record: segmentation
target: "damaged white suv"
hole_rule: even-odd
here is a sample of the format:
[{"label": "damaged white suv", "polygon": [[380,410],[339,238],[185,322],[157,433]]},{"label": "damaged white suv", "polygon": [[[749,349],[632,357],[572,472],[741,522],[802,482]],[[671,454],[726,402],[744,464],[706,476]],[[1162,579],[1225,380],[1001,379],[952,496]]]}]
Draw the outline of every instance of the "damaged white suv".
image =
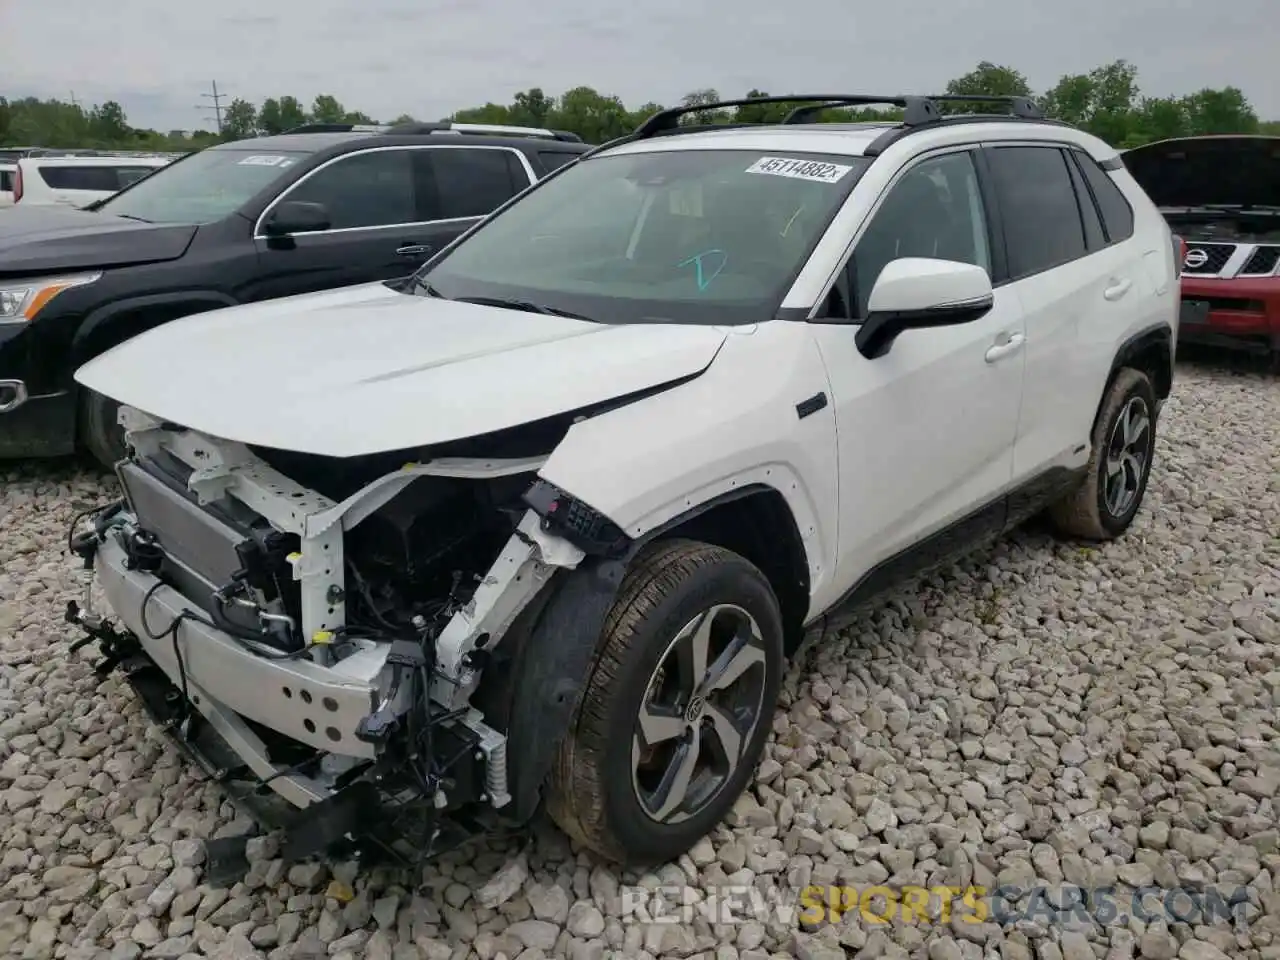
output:
[{"label": "damaged white suv", "polygon": [[1151,466],[1157,413],[1170,388],[1178,312],[1178,240],[1107,144],[1007,99],[998,114],[944,115],[934,97],[774,97],[831,104],[897,103],[902,123],[821,124],[804,105],[778,126],[690,128],[669,110],[524,191],[402,283],[363,286],[211,312],[164,325],[94,359],[76,374],[80,384],[120,402],[132,454],[117,468],[126,496],[77,526],[73,547],[95,569],[114,618],[74,606],[67,612],[128,676],[157,718],[267,826],[285,826],[291,859],[343,843],[425,857],[475,830],[525,822],[543,806],[571,836],[611,859],[660,862],[677,856],[718,823],[750,780],[768,735],[786,659],[806,637],[837,627],[843,611],[889,584],[993,538],[1044,508],[1066,534],[1102,539],[1121,535],[1138,512]]}]

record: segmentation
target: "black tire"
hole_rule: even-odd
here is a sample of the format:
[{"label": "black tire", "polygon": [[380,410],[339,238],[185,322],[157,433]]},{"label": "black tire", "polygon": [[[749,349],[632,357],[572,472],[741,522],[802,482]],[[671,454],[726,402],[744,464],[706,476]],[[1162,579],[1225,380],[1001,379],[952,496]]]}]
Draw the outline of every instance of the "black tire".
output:
[{"label": "black tire", "polygon": [[[645,548],[632,564],[606,621],[587,685],[553,767],[548,790],[547,812],[567,835],[605,857],[630,865],[669,862],[690,848],[724,818],[754,775],[772,724],[784,666],[782,622],[778,602],[765,576],[744,558],[722,548],[688,540],[670,540]],[[677,697],[662,722],[689,725],[682,736],[699,744],[698,758],[714,765],[725,758],[720,722],[737,710],[741,748],[736,765],[697,774],[702,787],[685,790],[689,808],[664,815],[642,806],[650,776],[648,765],[662,766],[661,753],[695,752],[678,737],[641,748],[641,708],[658,713],[650,695],[656,687],[681,687],[687,661],[679,654],[693,643],[679,638],[696,624],[706,626],[710,651],[702,677],[709,692],[713,675],[724,663],[752,661],[740,677],[702,699],[696,689],[683,709]],[[733,651],[717,662],[718,632],[733,631]],[[732,689],[742,702],[757,701],[754,720],[747,722],[747,709],[724,696]]]},{"label": "black tire", "polygon": [[126,454],[124,431],[117,422],[119,403],[86,388],[80,388],[78,432],[80,446],[100,465],[111,471]]},{"label": "black tire", "polygon": [[[1110,385],[1093,431],[1091,454],[1085,480],[1074,492],[1049,508],[1048,516],[1057,532],[1068,537],[1099,541],[1110,540],[1120,536],[1128,529],[1141,506],[1149,478],[1154,450],[1157,419],[1155,393],[1149,378],[1143,372],[1123,367]],[[1132,449],[1126,447],[1124,452],[1136,454],[1133,458],[1116,457],[1114,445],[1124,432],[1121,417],[1145,417],[1145,430],[1139,435],[1132,430]],[[1126,497],[1114,496],[1114,464],[1121,461],[1121,478],[1126,488]]]}]

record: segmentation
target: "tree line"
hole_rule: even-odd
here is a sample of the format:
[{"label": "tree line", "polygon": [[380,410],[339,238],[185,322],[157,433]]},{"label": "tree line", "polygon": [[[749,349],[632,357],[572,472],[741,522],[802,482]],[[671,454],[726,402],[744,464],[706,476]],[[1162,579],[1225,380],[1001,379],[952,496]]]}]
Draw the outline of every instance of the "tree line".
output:
[{"label": "tree line", "polygon": [[[1121,59],[1082,74],[1063,76],[1053,88],[1036,95],[1024,74],[1011,67],[985,62],[947,84],[944,93],[960,96],[1002,95],[1031,97],[1050,116],[1082,128],[1123,149],[1171,137],[1229,133],[1280,133],[1280,121],[1263,122],[1239,87],[1208,88],[1182,95],[1151,96],[1140,91],[1136,67]],[[257,106],[243,99],[232,100],[222,113],[221,131],[161,131],[131,126],[121,105],[113,100],[89,108],[55,99],[0,99],[0,145],[171,151],[198,149],[219,142],[280,133],[305,123],[377,123],[369,114],[348,109],[332,95],[322,93],[308,106],[294,96],[272,97]],[[547,127],[576,133],[589,143],[600,143],[626,133],[664,106],[653,101],[631,109],[619,98],[582,85],[553,97],[536,87],[515,94],[509,104],[488,103],[458,111],[444,121]],[[766,122],[780,120],[795,104],[752,104],[728,110],[702,109],[689,113],[686,123]],[[821,119],[832,121],[895,119],[901,111],[871,108],[826,110]],[[697,108],[724,99],[714,88],[689,92],[680,103]],[[982,110],[981,105],[947,105],[950,110]],[[391,123],[413,121],[415,117],[404,115],[383,121]],[[769,96],[764,90],[750,90],[745,98]]]}]

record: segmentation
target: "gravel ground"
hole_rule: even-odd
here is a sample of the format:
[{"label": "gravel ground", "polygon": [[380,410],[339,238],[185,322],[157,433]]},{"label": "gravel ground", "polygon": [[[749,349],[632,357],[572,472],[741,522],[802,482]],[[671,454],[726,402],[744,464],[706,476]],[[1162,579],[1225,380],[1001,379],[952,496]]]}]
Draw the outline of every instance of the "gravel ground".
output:
[{"label": "gravel ground", "polygon": [[[1017,960],[1280,958],[1280,528],[1280,380],[1184,364],[1165,418],[1147,503],[1127,539],[1098,549],[1061,544],[1030,530],[927,583],[898,593],[792,672],[756,786],[730,819],[681,861],[642,878],[599,864],[547,828],[521,854],[497,842],[428,867],[422,882],[349,864],[282,866],[267,839],[254,845],[250,875],[229,890],[203,882],[204,839],[246,827],[150,725],[119,680],[95,688],[88,657],[68,657],[64,605],[79,594],[75,564],[63,551],[71,511],[105,498],[103,479],[71,468],[22,466],[0,475],[0,953],[29,958],[333,957],[384,960],[569,957],[860,958],[919,956],[935,960],[998,957]],[[620,884],[788,888],[809,884],[1046,887],[1047,902],[1061,906],[1069,888],[1248,889],[1239,924],[1165,922],[1153,897],[1145,919],[1054,922],[1040,915],[967,922],[955,911],[887,925],[856,919],[812,929],[784,911],[739,912],[734,923],[646,924],[621,917]]]}]

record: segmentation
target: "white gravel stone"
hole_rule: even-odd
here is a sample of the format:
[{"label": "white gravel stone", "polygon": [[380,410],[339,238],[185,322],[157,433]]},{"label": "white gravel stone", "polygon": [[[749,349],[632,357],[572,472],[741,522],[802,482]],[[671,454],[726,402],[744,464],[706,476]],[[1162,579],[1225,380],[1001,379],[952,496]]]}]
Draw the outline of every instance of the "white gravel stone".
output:
[{"label": "white gravel stone", "polygon": [[[550,830],[524,852],[487,840],[431,863],[421,878],[316,861],[284,867],[272,836],[250,843],[251,874],[228,890],[211,887],[204,875],[207,840],[246,829],[222,796],[149,723],[119,677],[96,683],[90,651],[66,655],[75,634],[61,619],[67,600],[81,597],[79,571],[65,552],[66,525],[75,511],[113,495],[105,477],[62,465],[0,465],[0,955],[35,960],[355,960],[506,960],[692,957],[720,960],[926,957],[930,960],[1220,960],[1280,960],[1280,410],[1280,380],[1184,363],[1164,414],[1147,502],[1127,538],[1106,545],[1062,544],[1031,526],[978,555],[889,595],[790,671],[759,773],[731,816],[676,863],[642,874],[599,863]],[[805,884],[1042,887],[1042,903],[1069,904],[1071,885],[1247,890],[1246,926],[1130,918],[1104,923],[1017,915],[968,924],[959,898],[946,922],[936,896],[923,919],[877,926],[848,915],[842,924],[801,930],[798,913],[738,908],[736,923],[639,924],[622,910],[635,884],[750,887],[793,909]],[[340,902],[324,894],[330,878],[352,891]]]}]

